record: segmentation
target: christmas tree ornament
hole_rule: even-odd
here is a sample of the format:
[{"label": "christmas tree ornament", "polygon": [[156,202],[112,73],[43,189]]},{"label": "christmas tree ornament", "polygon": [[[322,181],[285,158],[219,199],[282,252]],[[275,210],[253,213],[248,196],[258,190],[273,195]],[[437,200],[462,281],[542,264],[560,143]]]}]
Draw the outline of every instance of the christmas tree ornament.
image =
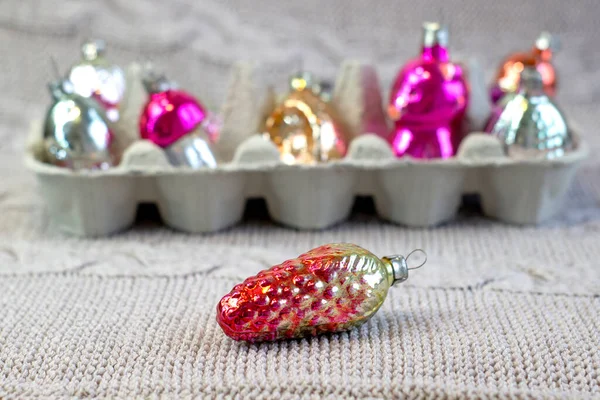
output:
[{"label": "christmas tree ornament", "polygon": [[57,166],[78,170],[83,169],[106,169],[115,165],[118,158],[113,146],[114,138],[113,134],[106,119],[105,110],[94,99],[81,96],[75,93],[73,85],[66,79],[49,84],[49,88],[53,99],[53,103],[47,113],[44,129],[44,143],[45,157],[48,162]]},{"label": "christmas tree ornament", "polygon": [[520,73],[520,89],[516,94],[509,93],[500,101],[487,126],[486,131],[498,137],[504,144],[506,153],[512,158],[555,158],[563,155],[573,147],[573,141],[570,131],[563,114],[545,92],[544,87],[543,77],[535,67],[527,67]]},{"label": "christmas tree ornament", "polygon": [[517,91],[519,87],[520,75],[525,67],[535,67],[542,76],[543,88],[546,94],[550,96],[555,96],[557,85],[557,78],[555,69],[552,60],[553,55],[559,48],[559,44],[556,37],[547,32],[542,32],[535,42],[533,48],[528,52],[520,52],[509,55],[501,64],[497,72],[494,84],[491,89],[491,98],[493,103],[498,102],[505,94]]},{"label": "christmas tree ornament", "polygon": [[172,165],[196,168],[216,168],[217,162],[213,149],[218,134],[214,124],[214,120],[202,104],[190,94],[176,88],[175,84],[167,80],[165,76],[148,72],[144,78],[144,85],[149,96],[148,100],[143,109],[139,121],[140,136],[144,139],[149,140],[163,149]]},{"label": "christmas tree ornament", "polygon": [[[323,245],[293,259],[265,270],[237,285],[217,304],[217,320],[226,335],[236,340],[255,342],[306,337],[326,333],[350,330],[367,322],[377,311],[383,303],[391,286],[407,279],[409,270],[421,267],[427,259],[423,250],[415,250],[406,257],[398,255],[380,258],[357,245],[343,243]],[[408,257],[418,252],[425,255],[425,259],[414,267],[408,267]]]},{"label": "christmas tree ornament", "polygon": [[106,114],[110,121],[117,121],[119,118],[119,106],[123,99],[126,83],[125,74],[123,70],[118,66],[109,62],[105,57],[105,42],[101,40],[89,40],[84,43],[81,48],[81,60],[71,67],[68,78],[72,83],[76,94],[85,97],[94,97],[106,110]]},{"label": "christmas tree ornament", "polygon": [[422,48],[420,56],[408,62],[398,74],[391,90],[388,113],[396,125],[389,140],[397,157],[409,155],[415,158],[448,158],[454,155],[463,136],[463,122],[469,99],[469,90],[464,71],[462,66],[451,61],[448,50],[448,29],[440,24],[427,22],[423,26]]},{"label": "christmas tree ornament", "polygon": [[346,154],[347,148],[347,137],[344,125],[333,103],[329,102],[330,92],[325,81],[316,83],[310,74],[304,72],[292,76],[290,80],[290,91],[283,100],[274,109],[265,122],[265,137],[273,141],[279,148],[282,161],[287,164],[310,164],[329,161],[342,158]]}]

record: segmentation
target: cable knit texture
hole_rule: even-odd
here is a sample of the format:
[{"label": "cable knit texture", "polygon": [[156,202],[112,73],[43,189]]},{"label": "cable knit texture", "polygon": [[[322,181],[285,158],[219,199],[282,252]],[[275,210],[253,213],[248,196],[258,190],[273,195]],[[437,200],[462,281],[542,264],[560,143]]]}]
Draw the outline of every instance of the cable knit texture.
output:
[{"label": "cable knit texture", "polygon": [[[453,222],[431,229],[408,229],[379,221],[368,206],[358,208],[349,221],[325,231],[295,231],[272,224],[259,206],[252,208],[241,225],[213,235],[188,235],[163,228],[153,210],[144,209],[134,229],[112,237],[89,240],[67,237],[54,230],[35,188],[35,179],[21,163],[29,120],[41,118],[50,98],[44,86],[52,74],[48,56],[54,55],[63,69],[74,60],[82,38],[93,34],[107,39],[110,59],[123,64],[136,60],[152,60],[216,111],[224,96],[230,66],[238,59],[261,61],[262,80],[283,86],[286,76],[300,64],[331,79],[342,60],[351,56],[376,62],[385,94],[398,66],[417,51],[421,20],[443,18],[451,25],[451,45],[456,56],[477,55],[489,79],[498,60],[510,50],[529,47],[540,29],[551,29],[561,35],[563,48],[555,60],[561,73],[560,103],[589,143],[594,155],[600,148],[600,137],[596,132],[600,99],[600,64],[596,0],[574,2],[505,0],[491,3],[435,0],[366,2],[358,0],[283,2],[275,0],[179,1],[128,0],[69,2],[8,0],[0,3],[0,42],[5,43],[0,70],[0,336],[0,398],[170,397],[294,399],[299,398],[591,398],[600,396],[600,245],[600,159],[592,155],[577,176],[562,214],[540,227],[516,227],[487,220],[469,206]],[[215,322],[215,306],[220,298],[245,277],[326,242],[356,242],[380,256],[424,248],[430,256],[426,267],[412,272],[409,281],[394,287],[377,315],[359,330],[311,339],[250,345],[229,340]]]}]

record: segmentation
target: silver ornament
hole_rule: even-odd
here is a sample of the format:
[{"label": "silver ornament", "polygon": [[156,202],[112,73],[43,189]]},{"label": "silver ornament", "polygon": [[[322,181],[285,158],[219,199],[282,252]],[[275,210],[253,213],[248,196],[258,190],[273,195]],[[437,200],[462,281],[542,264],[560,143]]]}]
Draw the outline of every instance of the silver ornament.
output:
[{"label": "silver ornament", "polygon": [[105,110],[94,100],[74,93],[74,89],[70,82],[65,80],[52,83],[49,86],[54,102],[49,109],[46,118],[44,130],[44,147],[47,161],[52,164],[77,170],[82,169],[106,169],[116,164],[117,157],[113,149],[113,134],[105,118]]},{"label": "silver ornament", "polygon": [[106,109],[108,118],[112,121],[118,120],[119,116],[119,106],[123,99],[126,84],[125,75],[121,68],[109,62],[104,56],[106,47],[104,41],[96,39],[87,41],[81,46],[81,60],[73,66],[68,74],[68,79],[72,82],[75,93],[85,97],[93,97]]},{"label": "silver ornament", "polygon": [[573,139],[563,113],[545,93],[541,74],[534,68],[528,67],[521,72],[519,92],[506,95],[500,102],[488,124],[486,131],[498,137],[504,144],[507,155],[514,158],[544,158],[548,159],[562,156],[573,147]]},{"label": "silver ornament", "polygon": [[183,137],[164,150],[170,163],[175,166],[181,166],[195,169],[204,168],[216,168],[218,163],[211,145],[201,134],[194,132]]}]

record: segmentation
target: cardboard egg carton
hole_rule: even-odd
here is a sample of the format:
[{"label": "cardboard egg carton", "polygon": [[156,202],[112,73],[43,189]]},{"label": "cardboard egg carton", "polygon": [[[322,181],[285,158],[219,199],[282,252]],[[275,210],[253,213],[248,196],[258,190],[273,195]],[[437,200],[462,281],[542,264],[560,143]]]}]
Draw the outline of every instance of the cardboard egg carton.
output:
[{"label": "cardboard egg carton", "polygon": [[480,194],[484,214],[505,222],[519,224],[535,224],[551,218],[559,211],[578,166],[588,153],[586,144],[575,134],[576,148],[563,157],[551,160],[517,160],[506,157],[500,142],[486,133],[478,133],[489,114],[488,95],[481,70],[475,61],[468,62],[472,97],[468,120],[473,132],[462,142],[456,157],[444,160],[419,160],[395,157],[389,144],[381,138],[390,126],[384,115],[379,82],[373,66],[349,60],[342,65],[335,86],[333,101],[347,120],[352,138],[347,156],[342,160],[313,165],[285,165],[280,161],[277,147],[254,132],[271,100],[257,101],[263,92],[257,89],[255,69],[245,63],[234,66],[229,92],[221,113],[223,125],[216,151],[219,159],[224,161],[217,168],[194,170],[170,165],[163,150],[152,143],[137,138],[137,118],[146,97],[139,79],[140,67],[133,64],[128,70],[129,89],[119,124],[114,127],[119,145],[124,151],[120,165],[105,171],[73,171],[43,163],[42,122],[33,122],[25,164],[35,172],[52,221],[60,230],[77,236],[102,236],[123,230],[134,224],[138,203],[155,203],[165,224],[176,229],[193,233],[215,232],[234,225],[241,220],[247,199],[261,197],[266,200],[270,216],[275,221],[297,229],[322,229],[342,221],[349,216],[355,196],[372,196],[378,213],[383,219],[411,227],[433,226],[452,219],[459,207],[464,193]]}]

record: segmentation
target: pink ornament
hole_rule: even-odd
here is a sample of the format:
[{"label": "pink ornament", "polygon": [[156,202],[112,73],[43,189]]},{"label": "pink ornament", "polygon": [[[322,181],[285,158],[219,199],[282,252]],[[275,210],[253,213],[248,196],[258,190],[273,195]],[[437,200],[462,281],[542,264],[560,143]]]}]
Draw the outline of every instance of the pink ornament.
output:
[{"label": "pink ornament", "polygon": [[175,165],[184,165],[196,168],[201,167],[216,167],[216,161],[210,145],[216,140],[217,131],[211,117],[201,103],[188,93],[174,88],[163,76],[153,77],[144,81],[149,97],[148,101],[142,111],[139,122],[140,137],[151,141],[164,149],[171,163]]},{"label": "pink ornament", "polygon": [[448,33],[446,28],[435,23],[424,23],[423,28],[423,45],[421,55],[407,63],[399,73],[392,88],[388,110],[389,115],[395,122],[395,127],[389,140],[397,157],[408,155],[417,158],[446,158],[454,156],[462,138],[462,125],[469,99],[469,91],[464,72],[461,66],[450,61],[447,48]]}]

